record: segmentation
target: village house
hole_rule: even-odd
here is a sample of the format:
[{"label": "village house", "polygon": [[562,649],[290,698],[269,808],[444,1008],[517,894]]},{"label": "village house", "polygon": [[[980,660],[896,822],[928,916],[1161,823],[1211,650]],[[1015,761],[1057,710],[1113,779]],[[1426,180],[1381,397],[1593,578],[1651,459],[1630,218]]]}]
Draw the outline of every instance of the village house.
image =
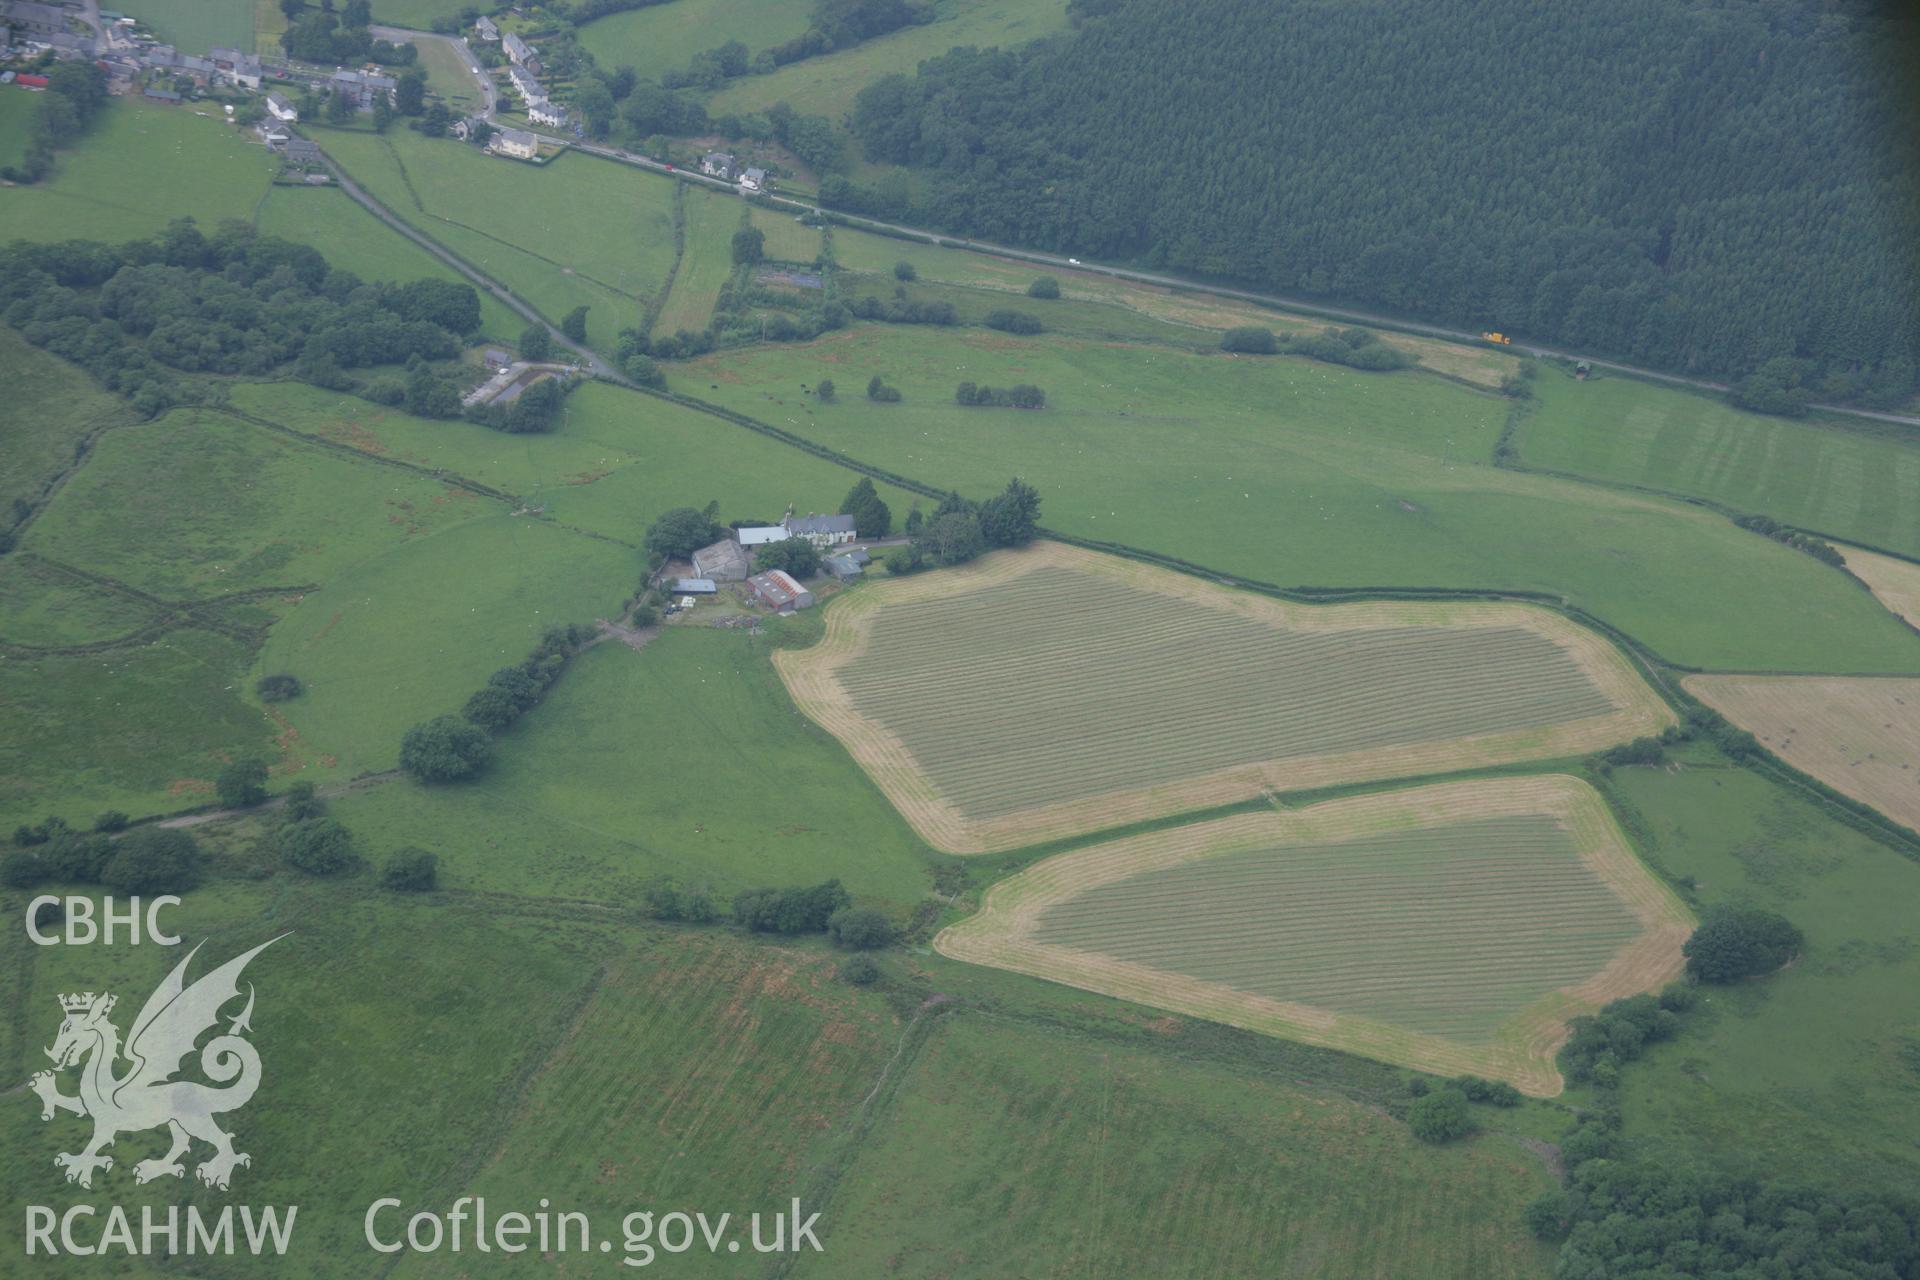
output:
[{"label": "village house", "polygon": [[97,0],[67,0],[63,3],[39,3],[27,0],[0,0],[0,21],[9,31],[9,40],[31,41],[81,53],[97,53],[105,43]]},{"label": "village house", "polygon": [[720,178],[727,181],[733,181],[737,173],[737,163],[734,156],[728,153],[710,152],[702,156],[700,163],[700,170],[703,174]]},{"label": "village house", "polygon": [[327,86],[332,92],[344,95],[351,100],[359,111],[372,111],[376,95],[391,95],[397,84],[395,78],[375,73],[346,70],[335,71],[327,82]]},{"label": "village house", "polygon": [[693,552],[692,566],[696,576],[717,581],[742,581],[747,577],[749,568],[748,555],[739,543],[731,539],[722,540]]},{"label": "village house", "polygon": [[494,134],[489,143],[489,149],[497,153],[521,159],[535,159],[538,154],[538,140],[535,135],[527,131],[509,128],[500,130]]},{"label": "village house", "polygon": [[509,69],[508,78],[511,89],[527,103],[546,102],[546,92],[539,81],[532,73],[521,67],[516,66]]},{"label": "village house", "polygon": [[322,154],[318,145],[307,139],[295,136],[289,138],[285,145],[285,157],[288,166],[301,167],[321,166],[322,162]]},{"label": "village house", "polygon": [[842,545],[854,541],[857,535],[856,518],[849,515],[809,515],[799,518],[788,515],[783,521],[783,527],[789,535],[804,538],[815,546],[821,548]]},{"label": "village house", "polygon": [[298,122],[298,111],[294,104],[278,93],[271,92],[266,95],[265,102],[267,110],[274,120],[286,123]]},{"label": "village house", "polygon": [[501,34],[498,27],[489,17],[482,15],[476,19],[474,26],[477,34],[484,42],[500,42]]},{"label": "village house", "polygon": [[538,101],[530,101],[527,108],[528,117],[532,123],[557,128],[563,128],[567,122],[567,114],[564,108],[543,99]]},{"label": "village house", "polygon": [[768,607],[782,613],[812,607],[815,598],[801,583],[784,570],[776,569],[750,577],[747,581],[748,588],[754,597]]},{"label": "village house", "polygon": [[262,81],[262,69],[259,57],[232,49],[214,48],[209,51],[207,59],[212,65],[214,78],[227,81],[253,91],[259,91]]},{"label": "village house", "polygon": [[747,168],[741,175],[739,179],[739,185],[743,192],[759,192],[765,189],[767,178],[765,170],[760,168]]},{"label": "village house", "polygon": [[516,33],[505,33],[502,38],[502,45],[512,63],[536,74],[540,73],[541,65],[536,51],[524,42]]}]

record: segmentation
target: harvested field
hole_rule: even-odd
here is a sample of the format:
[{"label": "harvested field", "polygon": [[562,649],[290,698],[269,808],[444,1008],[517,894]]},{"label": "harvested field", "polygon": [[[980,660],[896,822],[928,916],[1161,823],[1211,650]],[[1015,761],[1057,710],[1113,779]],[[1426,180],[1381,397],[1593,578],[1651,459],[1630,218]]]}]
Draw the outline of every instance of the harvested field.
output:
[{"label": "harvested field", "polygon": [[1865,582],[1874,595],[1891,611],[1915,627],[1920,627],[1920,563],[1842,545],[1837,548],[1842,553],[1848,570]]},{"label": "harvested field", "polygon": [[1300,810],[1247,814],[1095,845],[1046,860],[988,890],[979,912],[935,938],[941,954],[1441,1074],[1475,1073],[1547,1097],[1563,1087],[1553,1061],[1568,1019],[1677,977],[1692,916],[1633,856],[1597,793],[1576,778],[1549,775],[1451,783],[1327,802]]},{"label": "harvested field", "polygon": [[994,554],[967,566],[866,586],[827,611],[824,639],[810,650],[777,652],[774,659],[798,706],[840,739],[926,840],[953,853],[990,852],[1286,790],[1569,755],[1658,730],[1673,716],[1611,644],[1550,611],[1519,605],[1475,603],[1302,606],[1217,587],[1188,576],[1054,543]]},{"label": "harvested field", "polygon": [[[1910,828],[1920,831],[1920,678],[1705,675],[1686,677],[1685,688],[1752,734],[1789,763]],[[1846,552],[1850,569],[1857,552]]]}]

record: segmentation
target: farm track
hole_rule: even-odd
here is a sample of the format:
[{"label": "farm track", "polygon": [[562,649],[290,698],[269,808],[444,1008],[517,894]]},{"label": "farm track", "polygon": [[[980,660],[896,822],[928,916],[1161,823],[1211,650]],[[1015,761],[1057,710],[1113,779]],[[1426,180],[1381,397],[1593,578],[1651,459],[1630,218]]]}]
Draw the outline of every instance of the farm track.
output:
[{"label": "farm track", "polygon": [[[1563,1087],[1553,1062],[1568,1019],[1624,995],[1659,986],[1681,970],[1680,945],[1692,926],[1689,912],[1636,860],[1597,793],[1571,777],[1535,776],[1450,783],[1337,800],[1290,812],[1246,815],[1095,845],[1047,859],[989,889],[977,914],[937,935],[934,948],[952,958],[1004,968],[1150,1005],[1441,1074],[1475,1073],[1509,1081],[1528,1093],[1550,1097]],[[1577,852],[1579,865],[1614,897],[1605,914],[1627,913],[1633,926],[1627,939],[1589,938],[1584,947],[1586,974],[1524,969],[1535,985],[1516,1013],[1512,994],[1497,1011],[1484,996],[1436,985],[1416,996],[1416,1003],[1445,1000],[1479,1024],[1505,1012],[1477,1042],[1411,1027],[1391,1017],[1346,1013],[1299,998],[1284,999],[1233,985],[1242,972],[1229,969],[1204,978],[1120,955],[1143,936],[1124,917],[1109,923],[1112,955],[1048,938],[1050,914],[1095,894],[1128,894],[1127,882],[1156,875],[1161,885],[1183,866],[1205,872],[1222,858],[1317,844],[1355,848],[1352,842],[1478,824],[1503,817],[1552,822]],[[1469,877],[1453,890],[1456,909],[1431,915],[1428,934],[1404,947],[1402,974],[1488,939],[1468,909],[1478,897],[1496,905],[1498,917],[1564,915],[1565,906],[1512,900],[1516,886]],[[1231,926],[1217,939],[1203,913],[1175,920],[1193,934],[1194,954],[1236,944],[1256,969],[1275,937]],[[1329,913],[1317,901],[1300,923],[1304,938],[1364,926],[1369,907],[1363,900]],[[1317,982],[1323,996],[1343,975],[1315,974],[1319,954],[1310,943],[1294,961],[1303,982]],[[1377,997],[1393,986],[1384,970],[1372,967],[1342,999]],[[1450,976],[1456,988],[1499,975],[1467,954]],[[1563,939],[1528,925],[1545,960]],[[1303,893],[1328,863],[1316,863],[1295,887]],[[1360,937],[1354,944],[1381,946],[1379,938]],[[1617,932],[1617,923],[1601,921],[1600,933]]]},{"label": "farm track", "polygon": [[36,568],[43,569],[82,586],[136,602],[153,612],[150,620],[127,634],[106,640],[65,645],[28,645],[0,639],[0,654],[13,658],[64,657],[100,654],[145,646],[174,631],[193,629],[218,633],[249,645],[260,643],[268,628],[237,623],[217,612],[227,605],[302,593],[316,588],[312,583],[257,588],[195,600],[168,600],[143,591],[117,579],[54,561],[30,552],[20,552],[18,558]]},{"label": "farm track", "polygon": [[926,840],[951,852],[991,852],[1286,791],[1572,754],[1655,731],[1672,720],[1664,704],[1605,640],[1543,609],[1493,603],[1366,603],[1305,607],[1221,589],[1185,576],[1052,543],[1027,551],[997,553],[963,569],[881,584],[828,610],[825,638],[811,649],[779,651],[773,659],[799,707],[840,739]]}]

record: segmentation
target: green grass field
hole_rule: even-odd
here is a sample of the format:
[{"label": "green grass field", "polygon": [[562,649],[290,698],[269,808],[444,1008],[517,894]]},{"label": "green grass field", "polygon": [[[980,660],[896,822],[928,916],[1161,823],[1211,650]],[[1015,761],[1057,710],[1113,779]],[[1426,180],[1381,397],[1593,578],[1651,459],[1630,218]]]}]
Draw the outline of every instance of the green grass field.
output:
[{"label": "green grass field", "polygon": [[888,1114],[853,1160],[833,1204],[833,1231],[823,1255],[802,1260],[800,1276],[999,1277],[1010,1276],[1419,1276],[1467,1280],[1544,1276],[1551,1256],[1519,1226],[1517,1208],[1550,1185],[1541,1163],[1502,1135],[1444,1148],[1424,1147],[1376,1109],[1289,1086],[1282,1077],[1063,1034],[1048,1023],[1030,1025],[961,1012],[942,1019],[907,1075]]},{"label": "green grass field", "polygon": [[1551,373],[1536,381],[1540,404],[1519,432],[1520,457],[1528,464],[1611,482],[1712,499],[1737,511],[1769,515],[1783,522],[1855,542],[1920,556],[1920,434],[1909,429],[1834,418],[1798,421],[1742,412],[1721,401],[1614,376],[1583,382]]},{"label": "green grass field", "polygon": [[[1067,25],[1065,0],[937,0],[935,21],[923,26],[911,26],[841,51],[793,63],[766,76],[746,76],[731,81],[709,101],[709,111],[716,115],[762,111],[783,100],[804,114],[823,114],[836,121],[850,109],[860,89],[889,73],[911,74],[921,61],[944,54],[956,46],[1013,47],[1063,29]],[[754,51],[779,42],[779,38],[746,41]],[[708,48],[723,41],[716,39],[697,48]]]},{"label": "green grass field", "polygon": [[856,896],[901,912],[926,893],[925,848],[828,735],[794,713],[768,661],[768,639],[704,628],[672,627],[639,653],[609,642],[583,655],[534,714],[500,738],[493,770],[482,786],[443,788],[392,783],[338,803],[339,816],[381,849],[419,843],[443,850],[443,878],[454,887],[632,903],[644,882],[663,873],[730,894],[745,887],[809,883],[837,875]]},{"label": "green grass field", "polygon": [[1236,852],[1099,885],[1044,912],[1034,936],[1038,943],[1099,954],[1266,997],[1363,1017],[1471,1044],[1488,1044],[1501,1024],[1544,996],[1587,980],[1639,931],[1636,919],[1583,863],[1571,835],[1549,816],[1536,814],[1474,820],[1339,841]]},{"label": "green grass field", "polygon": [[1807,948],[1788,969],[1762,982],[1712,989],[1681,1034],[1623,1072],[1627,1131],[1641,1152],[1675,1165],[1698,1164],[1753,1176],[1910,1188],[1920,1179],[1920,1055],[1920,941],[1916,940],[1911,905],[1920,894],[1920,864],[1829,819],[1812,804],[1746,771],[1687,758],[1681,768],[1617,770],[1609,787],[1636,816],[1648,857],[1669,875],[1696,877],[1704,902],[1746,904],[1780,912],[1805,932]]},{"label": "green grass field", "polygon": [[[1801,553],[1742,530],[1714,513],[1577,483],[1500,471],[1488,465],[1507,402],[1418,374],[1367,375],[1291,358],[1248,359],[1055,338],[1021,340],[994,333],[863,325],[803,346],[763,347],[694,362],[675,380],[704,396],[920,481],[985,497],[1017,472],[1042,491],[1046,525],[1070,534],[1131,544],[1279,585],[1492,587],[1547,592],[1590,610],[1672,661],[1709,668],[1839,671],[1920,671],[1920,641],[1847,578]],[[1050,397],[1044,413],[956,407],[953,388],[962,379],[993,385],[1038,382]],[[905,402],[883,406],[853,395],[822,407],[796,389],[825,375],[856,388],[876,373],[903,390]]]},{"label": "green grass field", "polygon": [[488,156],[477,149],[400,130],[379,134],[324,129],[318,136],[323,148],[389,209],[503,283],[555,322],[578,305],[588,305],[588,341],[598,347],[610,347],[619,329],[639,323],[648,302],[664,284],[674,259],[670,185],[628,167],[579,155],[564,156],[549,169]]},{"label": "green grass field", "polygon": [[165,42],[172,44],[182,51],[203,54],[213,47],[228,47],[250,52],[255,49],[256,0],[131,0],[122,11],[139,19]]},{"label": "green grass field", "polygon": [[791,214],[778,210],[748,206],[751,224],[762,231],[765,237],[764,248],[765,256],[771,260],[811,265],[820,258],[822,250],[822,233],[818,228],[802,224]]},{"label": "green grass field", "polygon": [[470,114],[476,106],[479,92],[464,55],[440,38],[427,38],[411,41],[419,51],[418,65],[427,73],[429,90],[440,95],[458,115]]},{"label": "green grass field", "polygon": [[[379,282],[434,278],[469,283],[466,278],[388,226],[336,188],[274,187],[260,206],[255,221],[259,231],[313,246],[334,265],[350,271],[366,280]],[[501,341],[513,341],[526,326],[526,320],[484,290],[479,290],[482,320],[481,335]]]},{"label": "green grass field", "polygon": [[136,417],[124,402],[102,389],[83,371],[30,345],[14,329],[0,324],[0,381],[7,389],[8,412],[0,417],[0,502],[10,504],[16,499],[37,501],[46,485],[72,465],[82,441],[102,429],[134,422]]},{"label": "green grass field", "polygon": [[735,269],[731,257],[731,236],[740,228],[740,205],[731,197],[689,184],[683,186],[685,206],[684,248],[668,299],[655,320],[654,332],[669,335],[681,329],[697,332],[704,330],[711,321],[720,290]]},{"label": "green grass field", "polygon": [[372,12],[376,22],[426,31],[434,19],[457,14],[471,5],[471,0],[373,0]]},{"label": "green grass field", "polygon": [[0,559],[0,643],[53,650],[96,643],[130,635],[157,620],[161,612],[141,598],[107,589],[54,566],[27,552]]},{"label": "green grass field", "polygon": [[664,72],[684,68],[694,55],[737,39],[756,52],[800,35],[806,28],[813,9],[812,0],[677,0],[617,14],[583,24],[578,38],[603,67],[633,66],[641,77],[657,79]]},{"label": "green grass field", "polygon": [[176,218],[191,215],[208,231],[224,218],[250,219],[279,165],[264,148],[224,120],[196,114],[192,107],[152,105],[137,99],[116,99],[103,111],[86,137],[76,147],[59,153],[52,176],[38,185],[0,188],[0,241],[90,239],[114,242],[151,235]]}]

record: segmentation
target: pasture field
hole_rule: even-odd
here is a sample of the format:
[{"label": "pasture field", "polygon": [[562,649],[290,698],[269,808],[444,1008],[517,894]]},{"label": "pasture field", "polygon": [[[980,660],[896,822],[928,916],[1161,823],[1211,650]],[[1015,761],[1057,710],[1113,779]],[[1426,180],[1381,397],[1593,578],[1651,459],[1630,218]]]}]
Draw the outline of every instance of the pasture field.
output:
[{"label": "pasture field", "polygon": [[942,932],[935,944],[942,954],[1444,1075],[1472,1072],[1547,1097],[1564,1087],[1553,1060],[1569,1018],[1678,977],[1692,914],[1636,860],[1598,795],[1573,777],[1543,776],[1450,783],[1326,802],[1301,809],[1245,814],[1098,844],[1050,858],[988,889],[978,914]]},{"label": "pasture field", "polygon": [[[510,493],[523,505],[546,507],[546,520],[639,547],[648,524],[669,508],[721,501],[723,519],[777,520],[789,500],[808,510],[823,510],[843,497],[859,477],[835,464],[665,400],[600,383],[586,382],[568,396],[559,428],[548,434],[512,436],[457,422],[421,419],[353,397],[295,383],[238,384],[230,391],[236,408],[371,455],[447,471]],[[901,518],[912,496],[885,484],[879,492]]]},{"label": "pasture field", "polygon": [[927,893],[925,848],[831,738],[794,712],[768,662],[769,639],[705,628],[670,627],[639,653],[611,642],[584,653],[537,709],[497,740],[496,760],[481,785],[430,789],[399,780],[336,802],[337,815],[382,851],[416,843],[442,850],[442,882],[456,888],[633,903],[647,881],[662,874],[713,887],[724,901],[741,888],[811,883],[836,875],[857,898],[900,914]]},{"label": "pasture field", "polygon": [[[1059,31],[1067,25],[1065,0],[935,0],[936,20],[923,26],[910,26],[837,52],[792,63],[764,76],[745,76],[730,81],[707,102],[711,114],[720,115],[763,111],[783,100],[803,114],[821,114],[837,121],[851,109],[859,90],[876,80],[893,73],[911,74],[921,61],[944,54],[956,46],[1013,47]],[[753,52],[780,42],[776,39],[747,40]],[[701,48],[724,42],[719,38]]]},{"label": "pasture field", "polygon": [[427,31],[434,19],[457,14],[471,5],[471,0],[373,0],[372,10],[375,22]]},{"label": "pasture field", "polygon": [[[918,302],[944,302],[953,308],[960,326],[983,326],[988,315],[996,310],[1011,309],[1031,315],[1042,322],[1048,334],[1100,341],[1159,344],[1173,351],[1212,353],[1218,351],[1220,332],[1183,322],[1161,319],[1142,309],[1071,298],[1041,301],[987,287],[920,282],[904,285],[905,298]],[[849,302],[865,296],[889,302],[901,287],[890,272],[883,275],[842,275],[839,283],[843,299]]]},{"label": "pasture field", "polygon": [[1792,526],[1920,556],[1920,435],[1906,429],[1832,417],[1801,421],[1743,412],[1720,400],[1613,376],[1580,382],[1565,375],[1537,378],[1538,407],[1521,427],[1517,440],[1525,463],[1601,480],[1710,499],[1740,512],[1766,514]]},{"label": "pasture field", "polygon": [[1839,547],[1849,571],[1866,583],[1875,596],[1891,611],[1915,627],[1920,627],[1920,564],[1847,546]]},{"label": "pasture field", "polygon": [[0,384],[6,387],[8,412],[0,415],[0,503],[10,505],[16,498],[36,502],[47,486],[72,464],[83,441],[103,429],[134,423],[138,418],[124,401],[101,388],[88,374],[62,359],[32,346],[15,329],[0,323]]},{"label": "pasture field", "polygon": [[[109,989],[121,998],[114,1018],[124,1032],[147,994],[194,943],[207,940],[192,975],[281,934],[245,971],[258,996],[251,1036],[262,1061],[261,1090],[248,1106],[225,1120],[253,1164],[236,1172],[231,1194],[245,1203],[300,1206],[292,1244],[272,1273],[300,1277],[361,1277],[369,1270],[361,1220],[374,1198],[398,1195],[414,1206],[443,1205],[485,1163],[521,1107],[527,1084],[561,1043],[594,989],[607,937],[583,922],[474,906],[442,895],[406,899],[282,874],[268,884],[217,883],[189,893],[171,915],[187,946],[34,947],[19,928],[4,931],[8,973],[0,1061],[14,1081],[47,1064],[40,1050],[53,1039],[60,992]],[[165,1150],[164,1132],[126,1133],[114,1145],[115,1165],[88,1190],[62,1183],[51,1155],[74,1147],[82,1123],[69,1115],[43,1124],[37,1107],[16,1099],[0,1112],[0,1143],[12,1153],[0,1180],[6,1210],[0,1245],[18,1254],[24,1204],[122,1203],[138,1223],[140,1207],[191,1203],[214,1213],[229,1195],[165,1178],[141,1187],[132,1180],[133,1162]],[[36,1259],[35,1274],[91,1277],[132,1275],[125,1257]],[[202,1275],[260,1274],[259,1269],[229,1262]],[[4,898],[10,916],[24,910],[24,896],[11,892]]]},{"label": "pasture field", "polygon": [[1920,831],[1920,679],[1777,676],[1696,675],[1685,678],[1685,688],[1757,738],[1789,763],[1913,830]]},{"label": "pasture field", "polygon": [[440,96],[459,115],[471,114],[475,109],[479,92],[463,55],[443,40],[435,38],[423,38],[410,41],[419,51],[418,65],[427,73],[429,89]]},{"label": "pasture field", "polygon": [[250,219],[279,165],[264,148],[224,120],[200,115],[191,107],[157,105],[135,98],[112,99],[79,144],[58,154],[52,175],[39,185],[0,187],[0,243],[16,239],[43,240],[92,239],[112,243],[152,235],[180,216],[193,216],[207,232],[225,218]]},{"label": "pasture field", "polygon": [[138,18],[164,41],[183,51],[201,54],[216,46],[233,48],[246,52],[254,52],[257,0],[134,0],[125,11]]},{"label": "pasture field", "polygon": [[861,1147],[833,1200],[824,1254],[801,1260],[801,1277],[885,1276],[991,1280],[1001,1276],[1312,1276],[1332,1279],[1410,1275],[1467,1280],[1545,1276],[1551,1252],[1526,1236],[1516,1208],[1552,1185],[1539,1160],[1502,1134],[1442,1147],[1421,1144],[1379,1109],[1291,1085],[1269,1074],[1165,1054],[1150,1044],[1112,1044],[964,1011],[942,1017],[902,1083],[887,1115]]},{"label": "pasture field", "polygon": [[751,225],[761,230],[765,235],[764,251],[767,259],[811,265],[818,261],[823,253],[822,233],[819,228],[802,224],[790,213],[748,205]]},{"label": "pasture field", "polygon": [[[1920,671],[1920,640],[1841,573],[1694,506],[1489,466],[1508,402],[1427,376],[1364,374],[1297,359],[1193,354],[1047,336],[1027,341],[989,332],[865,325],[808,343],[755,348],[690,362],[674,385],[708,387],[697,394],[900,474],[982,498],[1019,473],[1044,495],[1043,523],[1068,534],[1129,544],[1258,580],[1292,586],[1492,588],[1546,592],[1595,614],[1670,661],[1700,668],[1849,674]],[[996,386],[1034,381],[1049,394],[1044,413],[956,407],[953,387],[963,379]],[[904,391],[903,403],[875,404],[858,395],[824,407],[795,390],[824,376],[856,388],[876,373]]]},{"label": "pasture field", "polygon": [[[655,334],[671,334],[683,329],[699,333],[711,322],[720,291],[735,269],[731,257],[731,236],[740,228],[740,210],[734,198],[690,184],[681,184],[684,207],[684,246],[668,297],[653,323]],[[667,9],[670,5],[635,12],[646,13]]]},{"label": "pasture field", "polygon": [[774,660],[801,710],[835,734],[928,841],[952,853],[990,852],[1284,791],[1574,754],[1660,730],[1673,714],[1605,640],[1544,609],[1477,603],[1303,606],[1220,588],[1178,573],[1051,543],[1019,552],[999,552],[965,567],[872,584],[827,610],[826,637],[812,649],[783,651]]},{"label": "pasture field", "polygon": [[1708,989],[1681,1036],[1653,1048],[1622,1075],[1627,1132],[1639,1153],[1677,1167],[1708,1166],[1740,1176],[1912,1189],[1920,1176],[1920,968],[1920,946],[1911,905],[1920,898],[1920,863],[1834,820],[1808,799],[1698,749],[1681,753],[1674,768],[1617,768],[1605,785],[1633,826],[1646,857],[1667,876],[1694,876],[1705,903],[1739,903],[1780,912],[1804,931],[1807,947],[1791,965],[1763,982]]},{"label": "pasture field", "polygon": [[[262,233],[313,246],[333,264],[371,282],[406,281],[430,277],[468,284],[467,279],[366,211],[336,187],[275,186],[258,208],[254,223]],[[499,341],[512,342],[526,326],[526,320],[484,290],[478,290],[482,321],[480,335]]]},{"label": "pasture field", "polygon": [[386,207],[501,282],[555,322],[576,306],[589,305],[588,341],[597,348],[610,345],[619,330],[639,323],[651,298],[664,286],[675,252],[671,213],[672,187],[631,168],[578,155],[565,155],[549,168],[487,156],[477,149],[396,129],[386,134],[322,129],[318,136],[324,149]]},{"label": "pasture field", "polygon": [[813,9],[813,0],[673,0],[669,3],[614,14],[582,24],[577,32],[580,44],[593,53],[601,67],[633,66],[641,77],[658,79],[663,73],[684,68],[694,55],[738,39],[755,52],[783,43],[805,32]]},{"label": "pasture field", "polygon": [[156,622],[161,611],[140,597],[111,590],[44,561],[27,551],[0,559],[0,644],[14,648],[63,649],[129,636]]},{"label": "pasture field", "polygon": [[26,156],[29,124],[36,112],[39,95],[14,86],[0,87],[0,166],[17,164]]}]

